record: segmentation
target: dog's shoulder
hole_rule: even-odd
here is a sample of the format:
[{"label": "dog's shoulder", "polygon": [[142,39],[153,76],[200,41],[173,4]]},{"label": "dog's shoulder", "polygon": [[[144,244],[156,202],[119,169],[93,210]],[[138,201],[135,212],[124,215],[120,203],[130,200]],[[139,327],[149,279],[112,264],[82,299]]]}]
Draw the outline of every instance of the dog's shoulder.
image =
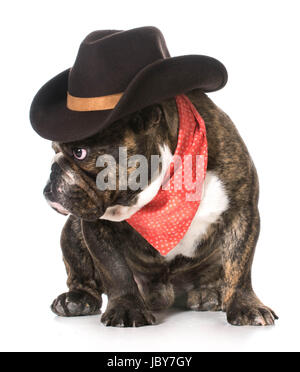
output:
[{"label": "dog's shoulder", "polygon": [[240,201],[244,202],[250,199],[254,195],[258,195],[258,179],[255,167],[247,148],[236,127],[228,115],[217,106],[206,94],[199,90],[188,93],[188,96],[204,120],[206,125],[208,148],[208,170],[214,172],[225,186],[230,199],[235,201],[236,206]]}]

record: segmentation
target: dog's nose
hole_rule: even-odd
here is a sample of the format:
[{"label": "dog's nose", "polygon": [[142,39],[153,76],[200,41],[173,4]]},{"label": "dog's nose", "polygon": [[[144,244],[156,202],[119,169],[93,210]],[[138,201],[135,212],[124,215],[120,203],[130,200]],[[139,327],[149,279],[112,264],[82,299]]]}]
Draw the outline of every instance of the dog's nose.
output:
[{"label": "dog's nose", "polygon": [[51,199],[53,198],[52,191],[52,184],[50,180],[49,179],[43,191],[43,194],[47,201],[53,200]]},{"label": "dog's nose", "polygon": [[52,182],[48,181],[44,189],[43,193],[46,194],[50,194],[51,192],[51,183]]},{"label": "dog's nose", "polygon": [[51,181],[52,181],[59,175],[60,169],[59,165],[55,162],[54,162],[51,167],[50,180]]}]

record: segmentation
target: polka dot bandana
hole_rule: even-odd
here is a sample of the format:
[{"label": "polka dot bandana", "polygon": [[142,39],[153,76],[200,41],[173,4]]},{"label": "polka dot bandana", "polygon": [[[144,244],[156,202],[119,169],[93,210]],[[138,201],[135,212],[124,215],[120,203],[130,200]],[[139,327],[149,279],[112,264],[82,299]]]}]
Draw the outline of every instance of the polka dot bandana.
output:
[{"label": "polka dot bandana", "polygon": [[206,130],[204,121],[191,102],[185,95],[176,96],[176,101],[179,117],[179,130],[177,147],[168,171],[166,175],[159,191],[152,201],[147,204],[126,221],[137,231],[156,249],[164,256],[168,254],[184,237],[196,213],[201,201],[203,185],[206,173],[208,156],[207,147]]}]

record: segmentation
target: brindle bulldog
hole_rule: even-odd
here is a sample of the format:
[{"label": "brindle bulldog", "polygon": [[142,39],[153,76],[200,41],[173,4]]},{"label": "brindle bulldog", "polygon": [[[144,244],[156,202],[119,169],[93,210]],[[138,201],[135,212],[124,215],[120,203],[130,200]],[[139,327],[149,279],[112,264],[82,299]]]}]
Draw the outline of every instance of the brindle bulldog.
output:
[{"label": "brindle bulldog", "polygon": [[196,311],[225,311],[230,325],[273,325],[277,315],[257,298],[251,285],[251,268],[260,225],[258,206],[258,177],[253,163],[245,145],[229,117],[223,112],[200,90],[193,90],[187,95],[204,119],[207,131],[208,150],[208,167],[204,187],[203,199],[188,231],[182,240],[165,258],[125,221],[129,217],[154,197],[156,192],[150,185],[144,190],[113,190],[99,191],[95,181],[100,169],[96,165],[97,158],[104,154],[112,155],[118,164],[118,147],[127,147],[128,155],[142,154],[149,160],[152,155],[161,155],[163,163],[167,163],[177,146],[178,116],[175,98],[148,107],[122,118],[101,132],[85,140],[67,143],[52,142],[56,153],[49,181],[43,193],[52,207],[61,213],[70,215],[62,233],[61,244],[68,277],[69,292],[60,295],[52,304],[52,310],[59,316],[74,316],[100,314],[103,293],[108,295],[108,306],[101,319],[106,326],[137,327],[156,323],[152,312],[177,306]]}]

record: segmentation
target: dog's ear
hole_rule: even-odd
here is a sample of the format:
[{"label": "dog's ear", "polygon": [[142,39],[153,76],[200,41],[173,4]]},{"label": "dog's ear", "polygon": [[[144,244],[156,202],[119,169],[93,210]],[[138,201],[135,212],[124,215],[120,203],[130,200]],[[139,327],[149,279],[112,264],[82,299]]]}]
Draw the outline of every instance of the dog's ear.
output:
[{"label": "dog's ear", "polygon": [[174,98],[163,101],[160,105],[161,107],[164,115],[165,121],[167,125],[169,133],[173,141],[177,142],[179,123],[179,119],[177,107],[176,103],[175,98]]},{"label": "dog's ear", "polygon": [[149,119],[152,125],[155,125],[160,123],[163,115],[162,109],[160,105],[153,105],[151,110]]},{"label": "dog's ear", "polygon": [[133,115],[130,120],[131,127],[135,132],[139,133],[142,131],[146,131],[154,126],[155,126],[160,123],[163,116],[162,108],[158,105],[151,105],[139,111],[134,114]]},{"label": "dog's ear", "polygon": [[162,108],[157,104],[153,105],[152,105],[143,109],[140,113],[142,117],[144,122],[147,127],[152,126],[159,124],[161,120],[163,115]]}]

